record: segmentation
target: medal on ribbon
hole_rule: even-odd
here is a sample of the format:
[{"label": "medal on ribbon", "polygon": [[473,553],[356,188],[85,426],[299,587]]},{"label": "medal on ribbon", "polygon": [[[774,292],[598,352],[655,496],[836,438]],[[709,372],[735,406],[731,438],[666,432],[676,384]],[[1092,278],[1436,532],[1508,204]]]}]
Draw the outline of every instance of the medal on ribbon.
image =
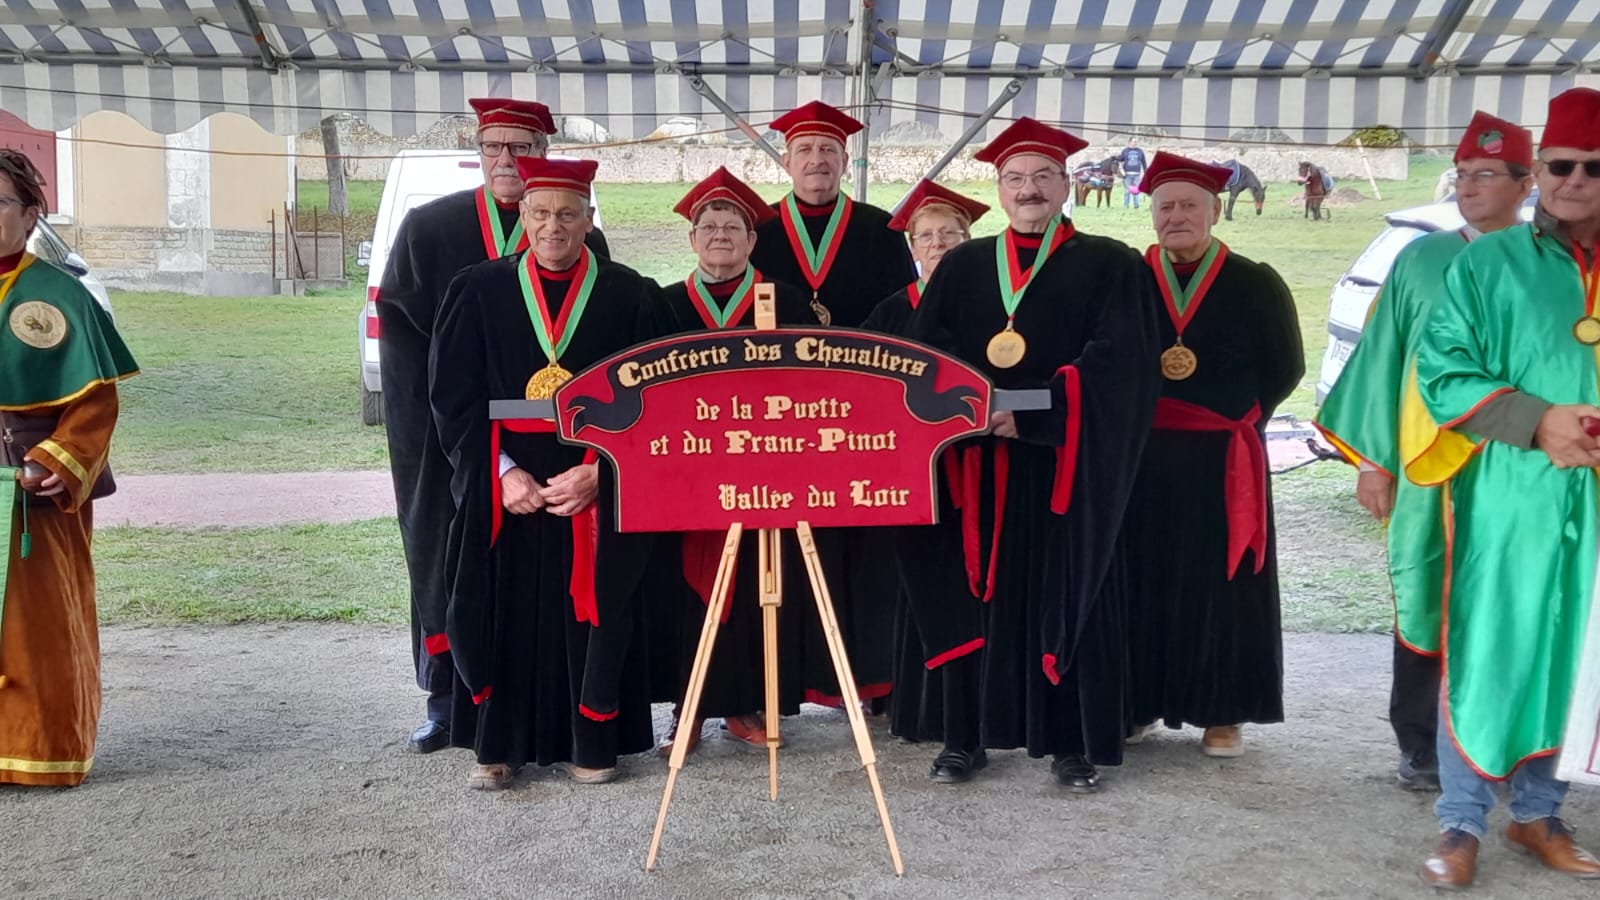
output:
[{"label": "medal on ribbon", "polygon": [[573,294],[562,307],[559,317],[552,320],[541,280],[536,271],[536,260],[530,251],[517,267],[521,288],[538,343],[547,360],[547,365],[531,376],[525,388],[525,398],[531,400],[551,399],[562,385],[573,377],[571,372],[559,364],[559,359],[570,344],[589,300],[598,274],[598,268],[589,249],[583,246],[573,279]]},{"label": "medal on ribbon", "polygon": [[1167,310],[1176,332],[1176,342],[1161,354],[1160,360],[1163,376],[1172,381],[1187,380],[1198,369],[1198,360],[1194,351],[1183,344],[1183,333],[1200,307],[1228,254],[1228,248],[1219,240],[1213,239],[1186,287],[1182,285],[1170,261],[1157,244],[1147,248],[1145,259],[1154,272]]},{"label": "medal on ribbon", "polygon": [[1002,238],[996,241],[996,262],[999,275],[1001,300],[1007,316],[1006,326],[990,339],[986,348],[987,360],[998,368],[1007,369],[1018,365],[1026,354],[1026,341],[1014,326],[1015,314],[1033,277],[1043,266],[1050,254],[1075,233],[1074,227],[1069,223],[1064,224],[1060,216],[1052,216],[1045,232],[1036,258],[1026,270],[1021,269],[1017,252],[1015,232],[1008,228]]},{"label": "medal on ribbon", "polygon": [[813,245],[792,191],[778,208],[791,246],[804,276],[813,293],[811,306],[822,326],[831,324],[831,313],[819,300],[819,292],[835,260],[852,212],[853,204],[849,197],[841,194],[835,199],[835,206],[818,244]]}]

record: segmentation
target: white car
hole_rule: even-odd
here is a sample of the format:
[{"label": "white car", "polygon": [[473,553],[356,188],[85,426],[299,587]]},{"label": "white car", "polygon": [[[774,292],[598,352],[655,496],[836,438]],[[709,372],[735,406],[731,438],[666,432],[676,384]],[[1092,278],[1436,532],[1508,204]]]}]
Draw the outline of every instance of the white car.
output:
[{"label": "white car", "polygon": [[93,275],[87,262],[80,254],[73,250],[54,228],[42,217],[27,242],[27,250],[35,256],[75,276],[107,313],[112,314],[111,300],[105,285]]},{"label": "white car", "polygon": [[[406,150],[397,154],[388,171],[374,226],[373,239],[358,246],[357,264],[368,268],[366,300],[358,320],[362,423],[368,425],[383,424],[379,350],[380,322],[377,313],[381,279],[397,232],[405,216],[410,210],[443,196],[484,185],[480,156],[475,151]],[[595,227],[602,225],[598,202],[591,192]]]},{"label": "white car", "polygon": [[[1414,240],[1428,233],[1459,228],[1465,224],[1452,197],[1449,201],[1393,212],[1385,216],[1387,227],[1374,239],[1336,283],[1331,292],[1328,319],[1329,340],[1321,365],[1315,400],[1318,406],[1332,388],[1360,337],[1370,308],[1399,253]],[[1537,191],[1522,207],[1523,221],[1532,221]]]}]

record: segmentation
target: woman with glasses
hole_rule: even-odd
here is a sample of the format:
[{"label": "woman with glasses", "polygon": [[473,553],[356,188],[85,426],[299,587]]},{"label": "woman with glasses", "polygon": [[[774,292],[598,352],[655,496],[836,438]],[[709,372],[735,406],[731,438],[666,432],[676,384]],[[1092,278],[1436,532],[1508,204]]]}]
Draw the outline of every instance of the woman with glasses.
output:
[{"label": "woman with glasses", "polygon": [[119,409],[117,382],[136,373],[138,368],[107,314],[75,278],[26,252],[26,243],[45,208],[42,177],[26,154],[0,149],[0,538],[8,548],[0,568],[0,783],[72,787],[82,782],[93,764],[101,697],[94,572],[91,552],[93,500],[112,491],[106,460]]},{"label": "woman with glasses", "polygon": [[[689,242],[697,257],[697,268],[683,281],[663,287],[661,334],[748,327],[754,324],[754,286],[768,280],[749,260],[757,241],[756,228],[778,215],[758,194],[721,166],[687,193],[674,210],[690,221]],[[761,713],[764,703],[762,627],[757,588],[757,534],[751,529],[743,537],[733,593],[725,610],[699,708],[702,720],[694,723],[686,752],[698,747],[703,717],[723,717],[729,738],[753,748],[765,749],[767,737]],[[659,543],[656,564],[680,572],[685,588],[668,626],[652,630],[663,643],[664,668],[657,667],[653,700],[680,702],[686,688],[726,534],[719,532],[691,532]],[[818,326],[808,293],[787,284],[776,284],[776,312],[779,326]],[[801,661],[799,616],[780,617],[780,661],[786,673]],[[810,597],[799,556],[784,562],[786,601],[796,603]],[[797,674],[781,678],[779,714],[796,714],[801,698],[801,681]],[[670,754],[676,737],[677,719],[675,711],[673,731],[659,748],[663,757]]]},{"label": "woman with glasses", "polygon": [[971,225],[990,209],[987,205],[943,187],[928,179],[923,179],[914,186],[903,201],[900,209],[890,221],[890,227],[906,233],[918,273],[917,279],[879,303],[861,327],[891,334],[899,333],[919,303],[922,292],[940,261],[948,251],[970,238]]}]

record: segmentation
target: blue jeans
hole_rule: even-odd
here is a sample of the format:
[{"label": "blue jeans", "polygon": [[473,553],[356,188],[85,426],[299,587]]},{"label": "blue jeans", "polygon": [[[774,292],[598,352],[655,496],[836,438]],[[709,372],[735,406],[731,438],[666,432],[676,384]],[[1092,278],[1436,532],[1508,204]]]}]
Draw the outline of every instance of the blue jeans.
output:
[{"label": "blue jeans", "polygon": [[[1469,766],[1452,739],[1442,708],[1436,741],[1441,795],[1435,805],[1441,833],[1453,829],[1469,833],[1481,839],[1488,832],[1487,817],[1495,802],[1494,782],[1482,777]],[[1524,823],[1558,815],[1569,785],[1555,778],[1556,758],[1552,755],[1526,761],[1515,770],[1510,779],[1512,798],[1509,809],[1512,819]]]},{"label": "blue jeans", "polygon": [[1135,209],[1139,208],[1139,194],[1137,190],[1143,176],[1142,172],[1133,174],[1124,174],[1124,181],[1125,186],[1124,203],[1125,209],[1131,205]]}]

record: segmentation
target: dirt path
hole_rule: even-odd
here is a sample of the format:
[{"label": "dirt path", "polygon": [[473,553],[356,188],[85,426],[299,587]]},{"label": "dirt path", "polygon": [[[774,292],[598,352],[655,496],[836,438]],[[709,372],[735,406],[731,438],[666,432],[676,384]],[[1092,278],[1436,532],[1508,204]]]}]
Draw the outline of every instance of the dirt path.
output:
[{"label": "dirt path", "polygon": [[[327,625],[113,629],[103,632],[106,705],[95,772],[75,790],[0,789],[1,897],[440,896],[505,897],[1049,897],[1424,897],[1413,871],[1435,840],[1429,797],[1404,793],[1389,784],[1394,752],[1385,719],[1389,640],[1381,636],[1286,635],[1288,724],[1247,729],[1248,755],[1234,762],[1201,757],[1195,731],[1164,733],[1106,774],[1103,793],[1079,799],[1058,792],[1041,762],[1004,752],[969,786],[938,786],[924,776],[933,749],[899,742],[874,729],[882,776],[908,872],[894,879],[843,717],[821,710],[786,723],[780,801],[765,802],[765,759],[709,738],[681,777],[656,874],[640,870],[665,777],[664,764],[650,756],[625,759],[623,780],[608,786],[579,787],[550,772],[529,771],[504,795],[473,793],[464,786],[470,755],[452,750],[421,758],[399,746],[421,705],[409,678],[404,629]],[[1592,898],[1592,888],[1543,870],[1491,840],[1485,844],[1475,898]],[[1567,811],[1589,846],[1600,840],[1600,804],[1592,791],[1574,790]]]},{"label": "dirt path", "polygon": [[[388,471],[358,471],[260,474],[144,475],[118,476],[118,493],[96,503],[96,524],[101,527],[117,526],[201,528],[214,527],[255,527],[296,524],[353,522],[395,515],[393,485]],[[1302,439],[1286,438],[1269,442],[1271,465],[1278,469],[1310,458]]]}]

